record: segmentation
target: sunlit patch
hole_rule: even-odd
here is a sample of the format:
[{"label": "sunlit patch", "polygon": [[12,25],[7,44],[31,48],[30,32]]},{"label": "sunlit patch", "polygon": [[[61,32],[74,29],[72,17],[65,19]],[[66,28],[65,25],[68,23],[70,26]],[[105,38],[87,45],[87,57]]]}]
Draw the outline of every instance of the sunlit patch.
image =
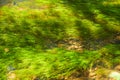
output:
[{"label": "sunlit patch", "polygon": [[4,50],[6,53],[9,52],[9,48],[5,48]]},{"label": "sunlit patch", "polygon": [[105,1],[104,0],[103,5],[120,5],[120,1],[118,0],[113,0],[115,1],[111,1],[107,2],[109,1]]}]

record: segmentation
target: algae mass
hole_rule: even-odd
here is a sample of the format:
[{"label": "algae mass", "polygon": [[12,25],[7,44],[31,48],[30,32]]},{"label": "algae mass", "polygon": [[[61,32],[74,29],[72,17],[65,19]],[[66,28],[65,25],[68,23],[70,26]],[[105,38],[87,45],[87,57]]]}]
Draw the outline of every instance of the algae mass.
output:
[{"label": "algae mass", "polygon": [[[0,79],[3,80],[61,80],[74,80],[81,79],[84,77],[90,80],[91,78],[89,75],[91,69],[95,69],[97,76],[101,75],[98,80],[105,80],[102,75],[111,70],[116,66],[120,64],[120,13],[120,1],[116,0],[77,0],[1,0],[0,3],[0,73]],[[104,76],[108,79],[108,74]],[[104,72],[104,68],[105,70],[109,69],[108,71]],[[96,70],[97,67],[97,72]]]}]

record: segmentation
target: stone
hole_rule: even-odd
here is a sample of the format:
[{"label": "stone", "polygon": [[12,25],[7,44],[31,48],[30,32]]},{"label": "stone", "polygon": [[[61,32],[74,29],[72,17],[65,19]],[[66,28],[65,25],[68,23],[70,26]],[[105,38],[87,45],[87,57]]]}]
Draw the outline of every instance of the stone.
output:
[{"label": "stone", "polygon": [[119,72],[120,72],[120,65],[117,65],[114,69]]}]

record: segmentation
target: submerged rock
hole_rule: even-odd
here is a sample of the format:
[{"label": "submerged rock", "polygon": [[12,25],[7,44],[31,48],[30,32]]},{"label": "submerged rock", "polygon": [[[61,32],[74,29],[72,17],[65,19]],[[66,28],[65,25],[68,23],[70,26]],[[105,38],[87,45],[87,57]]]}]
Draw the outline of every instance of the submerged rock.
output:
[{"label": "submerged rock", "polygon": [[13,71],[16,69],[11,65],[10,64],[7,68],[7,70],[8,72]]},{"label": "submerged rock", "polygon": [[117,65],[114,69],[119,72],[120,72],[120,65]]}]

